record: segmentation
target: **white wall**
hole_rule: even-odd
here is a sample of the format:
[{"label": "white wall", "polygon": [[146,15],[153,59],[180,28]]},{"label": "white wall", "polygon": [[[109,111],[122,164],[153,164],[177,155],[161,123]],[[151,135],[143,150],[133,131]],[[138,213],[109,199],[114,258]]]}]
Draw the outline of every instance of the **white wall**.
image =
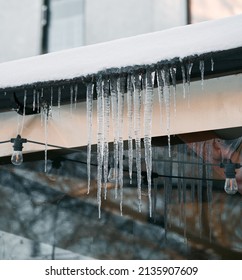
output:
[{"label": "white wall", "polygon": [[172,1],[166,0],[93,0],[85,0],[85,44],[91,44],[115,39],[125,37],[156,31],[172,27],[186,24],[186,0],[174,0]]},{"label": "white wall", "polygon": [[17,59],[25,57],[32,56],[40,54],[41,46],[41,10],[42,0],[0,0],[0,38],[1,42],[0,47],[0,62]]}]

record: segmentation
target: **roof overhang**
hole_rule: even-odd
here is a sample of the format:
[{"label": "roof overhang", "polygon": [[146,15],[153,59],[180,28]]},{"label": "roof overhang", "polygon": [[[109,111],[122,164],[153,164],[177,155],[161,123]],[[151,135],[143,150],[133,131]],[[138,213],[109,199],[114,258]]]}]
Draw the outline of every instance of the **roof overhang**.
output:
[{"label": "roof overhang", "polygon": [[[149,69],[155,70],[167,66],[175,65],[177,68],[177,81],[182,81],[181,65],[185,65],[190,62],[194,62],[191,79],[199,79],[201,74],[197,61],[204,60],[205,64],[204,74],[206,78],[223,76],[242,72],[242,39],[241,35],[242,21],[242,15],[175,28],[161,31],[117,40],[63,51],[0,64],[0,111],[10,110],[13,105],[12,100],[12,94],[14,90],[21,100],[23,96],[23,90],[28,90],[28,95],[32,95],[33,89],[39,90],[44,89],[48,96],[51,87],[62,86],[63,91],[62,98],[62,102],[69,102],[69,86],[72,84],[79,84],[79,101],[85,100],[86,93],[85,88],[86,82],[91,80],[95,81],[99,76],[125,75],[136,72],[141,73]],[[211,58],[214,63],[214,70],[211,69]],[[53,104],[57,103],[56,97]]]}]

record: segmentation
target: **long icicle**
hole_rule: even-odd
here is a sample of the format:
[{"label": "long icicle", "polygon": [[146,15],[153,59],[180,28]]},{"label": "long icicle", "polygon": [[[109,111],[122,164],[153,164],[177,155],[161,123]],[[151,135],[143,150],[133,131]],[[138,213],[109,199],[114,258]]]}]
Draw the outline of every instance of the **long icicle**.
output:
[{"label": "long icicle", "polygon": [[101,218],[101,206],[102,198],[101,200],[102,190],[102,182],[103,160],[104,130],[104,107],[103,86],[102,77],[99,77],[98,81],[97,82],[97,165],[98,163],[97,172],[97,196],[98,208],[99,218]]},{"label": "long icicle", "polygon": [[119,79],[118,77],[118,82],[117,86],[118,90],[118,124],[119,136],[118,141],[119,157],[118,155],[119,160],[118,179],[120,191],[120,212],[122,216],[123,198],[123,156],[124,152],[123,143],[123,127],[124,107],[124,91],[125,91],[124,87],[125,83],[125,79],[124,77],[120,77]]},{"label": "long icicle", "polygon": [[110,104],[109,85],[109,80],[105,79],[103,83],[104,101],[104,152],[103,167],[104,173],[103,171],[104,181],[104,199],[106,199],[107,195],[107,184],[108,180],[109,164],[109,137],[110,117]]},{"label": "long icicle", "polygon": [[168,145],[169,157],[171,157],[171,151],[170,134],[170,102],[171,104],[170,97],[170,81],[169,72],[168,68],[165,68],[161,70],[161,77],[163,81],[164,89],[163,87],[164,100],[166,111],[166,127],[168,139]]},{"label": "long icicle", "polygon": [[87,193],[88,195],[90,191],[91,173],[91,155],[92,137],[92,128],[93,110],[93,91],[94,85],[91,83],[90,82],[87,86],[86,95],[86,101],[87,119],[87,135],[88,140],[87,145],[87,172],[88,182],[87,189]]},{"label": "long icicle", "polygon": [[154,74],[147,70],[145,77],[146,82],[145,83],[146,87],[145,90],[144,111],[144,139],[145,157],[146,167],[148,186],[149,209],[149,214],[151,218],[152,216],[152,198],[151,194],[152,182],[152,157],[151,136],[152,120],[153,106],[153,92],[154,78]]},{"label": "long icicle", "polygon": [[133,112],[133,87],[131,77],[131,76],[129,73],[127,80],[127,96],[128,122],[128,154],[129,168],[129,172],[130,184],[132,184],[132,176],[133,158]]},{"label": "long icicle", "polygon": [[118,122],[118,100],[117,81],[117,77],[112,77],[110,81],[111,97],[112,119],[114,135],[114,144],[113,142],[114,147],[114,151],[113,155],[114,159],[114,165],[113,167],[115,171],[114,173],[115,175],[115,199],[117,199],[118,195],[118,139],[119,135]]},{"label": "long icicle", "polygon": [[141,79],[140,75],[136,74],[132,77],[134,89],[134,100],[133,98],[134,104],[134,125],[135,143],[136,163],[137,179],[137,183],[138,203],[138,208],[140,213],[142,209],[142,205],[141,178],[141,129]]}]

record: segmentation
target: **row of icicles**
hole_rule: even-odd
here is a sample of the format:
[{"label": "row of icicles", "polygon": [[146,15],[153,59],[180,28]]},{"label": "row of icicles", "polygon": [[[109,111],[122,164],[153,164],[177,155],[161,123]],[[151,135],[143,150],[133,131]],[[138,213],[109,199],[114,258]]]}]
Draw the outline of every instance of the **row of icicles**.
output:
[{"label": "row of icicles", "polygon": [[[168,143],[169,157],[171,157],[170,140],[170,116],[171,94],[173,91],[173,98],[174,110],[176,113],[176,78],[177,68],[174,64],[173,66],[165,66],[161,69],[153,71],[146,69],[145,74],[129,74],[126,76],[110,76],[110,78],[99,76],[95,83],[91,82],[87,84],[86,98],[87,110],[87,132],[88,136],[87,151],[87,175],[88,179],[87,194],[90,190],[91,174],[91,160],[92,134],[94,87],[96,87],[97,97],[97,199],[99,211],[99,217],[101,217],[101,209],[102,195],[106,200],[107,192],[108,176],[110,164],[109,142],[110,124],[110,120],[112,121],[113,131],[113,159],[112,159],[115,177],[115,198],[120,197],[120,212],[122,216],[123,194],[123,156],[124,152],[123,133],[124,106],[127,106],[128,128],[128,159],[130,183],[132,183],[133,165],[133,158],[135,157],[136,164],[137,184],[138,208],[140,213],[142,209],[141,188],[142,183],[141,166],[142,162],[141,149],[141,128],[144,132],[143,137],[146,169],[148,185],[149,215],[152,216],[152,199],[151,195],[152,181],[152,149],[151,142],[152,116],[154,97],[154,85],[157,84],[160,109],[160,121],[162,125],[162,116],[163,106],[165,107],[166,121],[166,130],[168,137]],[[48,127],[48,120],[51,115],[51,109],[53,105],[53,87],[50,88],[50,103],[41,102],[44,98],[44,90],[38,91],[34,89],[33,96],[33,111],[36,110],[41,113],[41,122],[44,126],[45,136],[45,172],[47,172]],[[181,63],[181,68],[183,88],[183,98],[190,92],[190,84],[193,62],[188,62],[186,65]],[[71,114],[74,105],[76,109],[78,90],[78,84],[70,85],[70,110]],[[22,134],[25,114],[25,110],[27,95],[27,91],[24,92],[24,108],[22,125],[18,116],[18,121],[17,134]],[[199,66],[201,77],[201,82],[202,88],[204,81],[204,60],[199,60]],[[60,112],[61,100],[62,88],[60,85],[57,92],[57,105]],[[214,63],[211,57],[211,72],[214,68]],[[141,123],[141,113],[143,112],[144,123]],[[126,105],[124,96],[127,92]],[[133,148],[133,139],[136,145]],[[144,110],[141,109],[143,105]]]},{"label": "row of icicles", "polygon": [[[115,198],[120,197],[120,212],[122,216],[123,194],[123,156],[124,152],[123,133],[124,106],[127,106],[128,128],[128,159],[130,183],[132,183],[133,165],[133,157],[135,157],[136,164],[137,184],[138,208],[140,213],[142,209],[141,188],[142,183],[141,166],[142,161],[141,154],[141,129],[143,128],[144,134],[143,139],[148,188],[149,214],[152,218],[152,199],[151,195],[152,183],[152,136],[151,132],[152,126],[152,116],[154,97],[154,84],[157,82],[160,107],[160,115],[162,115],[163,106],[165,107],[166,119],[166,129],[168,137],[168,143],[169,157],[171,157],[170,140],[170,116],[171,92],[173,92],[174,100],[174,109],[176,112],[176,74],[177,70],[176,66],[167,67],[154,71],[147,69],[144,74],[128,74],[126,78],[122,76],[106,78],[100,75],[96,82],[97,102],[97,199],[99,211],[99,219],[101,216],[101,211],[102,195],[106,200],[110,160],[109,145],[110,120],[112,121],[113,131],[113,156],[112,160],[115,177]],[[91,170],[92,124],[93,120],[93,104],[94,84],[90,82],[87,86],[86,102],[87,106],[87,125],[88,129],[87,160],[88,194],[90,190]],[[183,96],[186,97],[186,91],[190,92],[190,79],[192,71],[193,63],[189,62],[186,67],[182,64],[181,69],[183,84]],[[201,77],[201,82],[202,88],[204,81],[204,61],[200,59],[199,66]],[[143,114],[144,124],[141,123],[142,106],[144,107]],[[211,71],[213,71],[214,63],[211,58]],[[127,92],[127,105],[124,96]],[[135,143],[135,147],[133,147],[133,139]],[[162,116],[160,121],[162,122]]]}]

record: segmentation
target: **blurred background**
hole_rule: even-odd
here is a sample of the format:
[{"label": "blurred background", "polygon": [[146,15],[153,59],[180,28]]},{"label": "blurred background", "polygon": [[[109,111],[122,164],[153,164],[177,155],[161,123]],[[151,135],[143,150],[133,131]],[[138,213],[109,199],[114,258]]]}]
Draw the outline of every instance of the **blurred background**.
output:
[{"label": "blurred background", "polygon": [[175,0],[171,1],[167,0],[20,0],[0,0],[0,36],[1,40],[0,51],[0,62],[22,58],[65,49],[103,42],[111,40],[165,29],[177,26],[234,15],[242,13],[242,0]]}]

